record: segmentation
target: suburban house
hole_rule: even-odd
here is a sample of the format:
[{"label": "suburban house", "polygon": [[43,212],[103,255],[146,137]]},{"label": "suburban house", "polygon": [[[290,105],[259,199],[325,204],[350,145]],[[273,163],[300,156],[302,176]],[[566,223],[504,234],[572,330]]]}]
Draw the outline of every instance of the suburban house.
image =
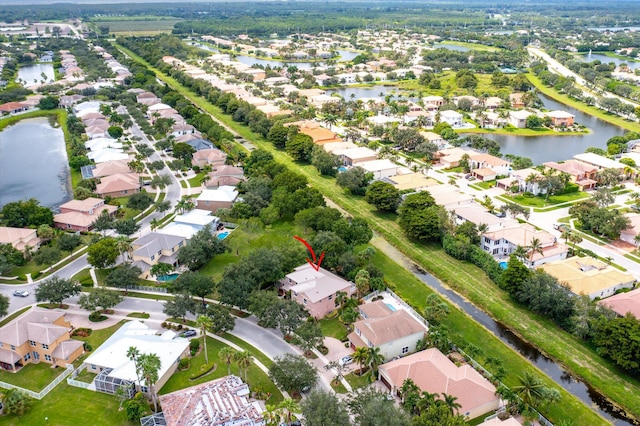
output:
[{"label": "suburban house", "polygon": [[98,151],[94,151],[88,152],[87,157],[97,164],[104,162],[116,161],[121,160],[129,160],[129,154],[122,151],[122,149],[109,148],[105,148]]},{"label": "suburban house", "polygon": [[9,244],[15,248],[16,250],[23,251],[28,247],[32,250],[36,250],[39,248],[41,241],[37,234],[37,230],[35,229],[11,227],[6,227],[2,226],[0,229],[0,244]]},{"label": "suburban house", "polygon": [[512,108],[516,109],[523,108],[524,108],[525,105],[523,101],[524,93],[513,93],[509,95],[509,99],[511,103]]},{"label": "suburban house", "polygon": [[206,210],[194,209],[190,211],[176,216],[173,221],[163,228],[158,230],[157,232],[162,234],[175,235],[183,237],[188,240],[195,234],[206,226],[210,225],[212,234],[216,231],[219,224],[219,218],[212,215],[210,211]]},{"label": "suburban house", "polygon": [[519,192],[529,192],[535,195],[537,195],[544,191],[540,184],[541,180],[543,177],[540,172],[532,168],[527,168],[523,169],[510,171],[510,176],[506,178],[501,179],[496,182],[496,186],[509,191],[512,186],[517,185]]},{"label": "suburban house", "polygon": [[373,150],[366,147],[357,147],[355,148],[349,148],[347,149],[334,151],[333,154],[339,156],[342,161],[344,165],[349,166],[363,162],[376,160],[378,158],[378,154]]},{"label": "suburban house", "polygon": [[66,320],[64,313],[37,308],[36,308],[8,323],[0,329],[0,367],[5,370],[16,371],[27,364],[43,362],[57,366],[65,367],[71,363],[83,353],[83,342],[71,339],[70,334],[72,328],[70,322]]},{"label": "suburban house", "polygon": [[435,111],[439,109],[444,103],[444,99],[442,96],[438,96],[432,95],[434,96],[427,96],[422,98],[425,110],[431,111]]},{"label": "suburban house", "polygon": [[462,126],[463,122],[463,118],[462,114],[461,114],[456,111],[449,110],[439,111],[440,120],[449,124],[454,128]]},{"label": "suburban house", "polygon": [[227,157],[226,153],[216,148],[209,148],[196,151],[193,155],[192,160],[192,165],[202,167],[206,165],[216,166],[220,166],[224,165]]},{"label": "suburban house", "polygon": [[618,170],[622,172],[627,166],[624,164],[614,160],[598,155],[594,153],[588,152],[589,153],[576,154],[573,158],[581,162],[589,165],[594,167],[598,170],[609,169],[613,169]]},{"label": "suburban house", "polygon": [[597,184],[596,177],[597,179],[597,168],[589,164],[579,161],[570,159],[562,163],[548,162],[543,163],[544,167],[566,173],[570,175],[570,181],[578,186],[581,191],[583,191],[595,188]]},{"label": "suburban house", "polygon": [[137,239],[131,243],[132,247],[132,255],[133,264],[141,268],[142,271],[141,278],[146,279],[150,277],[150,270],[152,266],[158,263],[164,263],[177,266],[177,254],[180,248],[185,245],[186,238],[181,236],[164,234],[157,232],[152,232],[142,237]]},{"label": "suburban house", "polygon": [[634,213],[628,213],[623,216],[629,219],[630,223],[629,227],[621,231],[620,236],[620,240],[636,246],[640,245],[640,238],[637,236],[640,235],[640,214]]},{"label": "suburban house", "polygon": [[74,95],[61,96],[59,100],[59,107],[64,108],[70,107],[74,105],[78,102],[85,98],[84,97],[84,96],[76,94]]},{"label": "suburban house", "polygon": [[304,120],[302,121],[294,122],[285,124],[286,127],[293,126],[298,126],[300,133],[310,136],[315,144],[321,145],[334,142],[341,142],[342,139],[330,130],[320,126],[318,123],[310,120]]},{"label": "suburban house", "polygon": [[100,178],[100,182],[96,186],[95,193],[102,197],[110,196],[113,197],[121,197],[133,194],[139,192],[141,187],[140,180],[140,175],[136,173],[120,173]]},{"label": "suburban house", "polygon": [[9,102],[1,105],[0,106],[0,111],[3,115],[14,114],[21,112],[29,110],[29,106],[24,104],[25,103],[17,102]]},{"label": "suburban house", "polygon": [[441,184],[432,186],[427,189],[434,199],[435,203],[443,207],[448,210],[454,210],[462,206],[465,206],[473,204],[475,200],[473,196],[462,192],[455,186],[448,184]]},{"label": "suburban house", "polygon": [[92,177],[96,178],[100,178],[106,176],[125,173],[130,173],[131,171],[127,160],[116,160],[112,161],[108,161],[96,164],[92,170]]},{"label": "suburban house", "polygon": [[159,396],[164,422],[155,424],[165,424],[169,426],[191,426],[195,425],[222,426],[234,425],[241,426],[264,426],[263,415],[264,407],[261,402],[252,398],[249,386],[236,376],[230,375],[163,395]]},{"label": "suburban house", "polygon": [[310,263],[306,263],[296,268],[292,272],[281,279],[278,286],[281,293],[286,293],[290,292],[291,299],[304,306],[311,316],[318,319],[322,318],[336,309],[339,305],[337,298],[337,292],[344,292],[349,297],[357,291],[354,283],[347,281],[328,271],[320,267],[317,271]]},{"label": "suburban house", "polygon": [[[209,150],[214,148],[213,143],[204,139],[200,138],[195,138],[185,141],[185,142],[197,151],[205,150]],[[194,155],[196,154],[195,152]]]},{"label": "suburban house", "polygon": [[556,127],[568,127],[573,125],[575,116],[565,111],[556,110],[545,113],[546,116],[550,118],[553,126]]},{"label": "suburban house", "polygon": [[495,180],[497,176],[504,175],[508,175],[511,169],[510,162],[486,153],[471,155],[469,161],[469,167],[470,165],[472,175],[481,180],[486,181]]},{"label": "suburban house", "polygon": [[621,271],[599,260],[588,257],[583,258],[574,256],[563,260],[559,260],[542,265],[540,268],[550,275],[557,279],[559,283],[567,285],[572,292],[578,295],[588,295],[590,299],[603,298],[613,295],[617,291],[624,288],[632,289],[636,281],[633,275]]},{"label": "suburban house", "polygon": [[393,184],[399,191],[410,190],[417,191],[424,190],[431,186],[438,185],[438,183],[435,179],[429,178],[425,175],[421,173],[410,173],[406,174],[398,175],[382,179],[384,181]]},{"label": "suburban house", "polygon": [[243,169],[241,168],[229,165],[215,166],[212,171],[208,175],[208,179],[205,183],[206,188],[217,188],[221,186],[237,186],[241,182],[246,180]]},{"label": "suburban house", "polygon": [[478,426],[523,426],[517,419],[513,417],[509,417],[503,420],[499,417],[495,416],[479,424]]},{"label": "suburban house", "polygon": [[196,207],[199,209],[215,212],[219,209],[223,208],[230,209],[238,196],[237,190],[232,186],[221,186],[215,189],[204,189],[200,194],[196,200]]},{"label": "suburban house", "polygon": [[489,212],[483,207],[476,203],[469,203],[471,204],[461,206],[451,210],[451,214],[458,226],[467,221],[474,224],[478,227],[485,224],[487,230],[491,230],[498,229],[505,226],[512,226],[518,223],[516,220],[509,218],[501,218]]},{"label": "suburban house", "polygon": [[358,163],[358,166],[363,168],[367,172],[373,173],[374,179],[382,179],[387,177],[391,177],[396,175],[402,170],[408,170],[391,161],[388,159],[380,159],[378,160],[366,161]]},{"label": "suburban house", "polygon": [[622,317],[629,313],[640,320],[640,289],[636,289],[629,292],[624,292],[617,294],[598,302],[600,304],[612,310]]},{"label": "suburban house", "polygon": [[525,110],[519,110],[515,111],[509,111],[508,123],[512,125],[517,128],[525,128],[527,119],[529,116],[534,115],[530,112]]},{"label": "suburban house", "polygon": [[458,167],[462,158],[465,154],[469,156],[474,155],[476,151],[471,151],[456,147],[451,147],[453,148],[448,148],[437,151],[434,155],[434,159],[437,159],[445,168],[449,168]]},{"label": "suburban house", "polygon": [[557,243],[557,239],[551,234],[543,230],[537,230],[532,225],[519,223],[510,226],[505,224],[505,226],[494,230],[488,231],[482,234],[481,243],[481,247],[486,251],[498,259],[506,259],[519,246],[527,248],[535,238],[538,240],[541,246],[542,254],[538,252],[531,253],[522,261],[528,266],[532,268],[557,260],[567,259],[568,248],[566,245]]},{"label": "suburban house", "polygon": [[380,353],[386,361],[396,357],[404,356],[416,351],[417,342],[422,339],[427,331],[427,326],[420,322],[402,307],[393,305],[382,300],[364,304],[359,307],[360,314],[362,318],[354,323],[354,331],[348,335],[350,346],[354,349],[358,347],[380,347]]},{"label": "suburban house", "polygon": [[500,404],[500,397],[496,393],[497,388],[470,365],[466,363],[458,366],[439,350],[435,348],[431,348],[384,364],[379,367],[379,378],[394,394],[398,392],[405,380],[410,379],[419,387],[420,391],[455,396],[460,407],[457,412],[470,419],[475,418],[498,409]]},{"label": "suburban house", "polygon": [[440,135],[436,133],[427,131],[419,131],[420,135],[424,137],[426,141],[433,143],[440,148],[441,148],[446,144],[446,140]]},{"label": "suburban house", "polygon": [[106,210],[110,216],[114,216],[119,207],[105,204],[104,199],[90,197],[84,200],[72,200],[60,206],[60,213],[54,216],[54,226],[61,229],[74,231],[87,232],[91,230],[95,221],[102,212]]},{"label": "suburban house", "polygon": [[[97,391],[114,394],[118,386],[129,386],[138,382],[135,363],[127,354],[130,347],[137,347],[142,354],[156,354],[160,359],[160,367],[158,371],[158,380],[153,384],[156,390],[160,389],[167,381],[175,371],[181,358],[185,357],[188,353],[190,340],[179,337],[173,332],[168,330],[159,335],[156,330],[137,320],[127,322],[116,331],[82,363],[88,371],[99,375],[93,380]],[[140,383],[143,393],[147,391],[146,382],[142,378]]]}]

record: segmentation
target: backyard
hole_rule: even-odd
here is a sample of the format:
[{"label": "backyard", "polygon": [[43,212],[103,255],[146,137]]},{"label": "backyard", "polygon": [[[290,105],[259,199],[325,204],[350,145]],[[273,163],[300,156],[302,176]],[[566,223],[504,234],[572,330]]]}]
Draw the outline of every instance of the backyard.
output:
[{"label": "backyard", "polygon": [[65,370],[61,367],[53,368],[51,364],[43,362],[37,363],[39,364],[30,363],[26,365],[16,373],[13,373],[0,369],[0,381],[12,384],[35,392],[39,392]]},{"label": "backyard", "polygon": [[547,198],[543,195],[536,196],[514,195],[504,195],[504,198],[511,202],[514,202],[523,206],[528,207],[541,208],[559,205],[560,204],[572,202],[590,197],[589,193],[578,191],[580,192],[576,192],[558,195],[551,195]]}]

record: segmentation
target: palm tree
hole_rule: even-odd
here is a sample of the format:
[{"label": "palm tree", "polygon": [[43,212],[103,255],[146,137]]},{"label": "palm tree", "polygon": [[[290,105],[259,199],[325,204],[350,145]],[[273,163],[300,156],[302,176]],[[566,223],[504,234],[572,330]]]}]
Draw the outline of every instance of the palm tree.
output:
[{"label": "palm tree", "polygon": [[234,359],[238,365],[240,371],[244,373],[245,382],[247,382],[247,371],[251,364],[252,357],[249,351],[240,351],[235,354]]},{"label": "palm tree", "polygon": [[146,386],[154,404],[154,412],[157,412],[157,398],[154,389],[154,385],[157,381],[159,377],[159,371],[161,367],[161,361],[158,355],[154,353],[149,354],[143,354],[139,356],[138,369],[142,377],[144,377]]},{"label": "palm tree", "polygon": [[402,385],[399,390],[402,402],[403,403],[404,403],[407,396],[412,393],[418,394],[420,391],[420,389],[415,383],[412,379],[408,378],[409,379],[405,379]]},{"label": "palm tree", "polygon": [[280,426],[282,419],[282,410],[274,405],[266,405],[266,409],[263,413],[263,419],[265,423],[265,426]]},{"label": "palm tree", "polygon": [[176,202],[175,208],[178,212],[182,213],[186,210],[187,204],[187,203],[186,199],[183,198]]},{"label": "palm tree", "polygon": [[127,351],[127,355],[128,359],[134,362],[135,372],[136,370],[136,374],[138,381],[138,385],[140,382],[140,377],[138,373],[138,359],[140,355],[140,354],[139,350],[134,346],[130,346]]},{"label": "palm tree", "polygon": [[452,395],[451,395],[444,393],[442,395],[444,404],[447,406],[453,415],[456,415],[458,410],[462,407],[461,406],[457,401],[458,398]]},{"label": "palm tree", "polygon": [[539,253],[540,255],[544,254],[542,245],[539,239],[537,238],[532,238],[530,242],[530,244],[527,248],[529,251],[529,262],[532,267],[533,263],[533,257],[535,253]]},{"label": "palm tree", "polygon": [[436,400],[438,396],[438,393],[431,393],[424,391],[420,394],[420,398],[416,405],[419,412],[421,413],[427,410],[436,403]]},{"label": "palm tree", "polygon": [[368,348],[367,353],[367,362],[368,366],[372,369],[372,380],[375,379],[375,374],[376,376],[378,366],[384,362],[384,358],[382,354],[380,354],[380,348],[375,346]]},{"label": "palm tree", "polygon": [[583,240],[581,236],[578,234],[574,232],[569,236],[569,241],[572,242],[573,246],[573,251],[575,254],[576,248],[576,244],[580,243]]},{"label": "palm tree", "polygon": [[360,377],[363,373],[364,365],[367,363],[368,349],[369,348],[363,347],[357,347],[352,355],[352,359],[360,366]]},{"label": "palm tree", "polygon": [[280,402],[279,406],[277,407],[285,413],[284,419],[288,425],[293,419],[293,414],[301,410],[299,405],[292,398],[287,398]]},{"label": "palm tree", "polygon": [[237,351],[229,346],[225,346],[225,347],[221,349],[218,353],[219,358],[220,358],[226,362],[228,369],[228,375],[231,375],[230,368],[230,366],[237,354]]},{"label": "palm tree", "polygon": [[208,356],[206,343],[207,339],[207,333],[212,327],[212,319],[205,315],[198,315],[196,323],[200,329],[204,342],[204,347],[205,361],[208,365]]},{"label": "palm tree", "polygon": [[512,253],[515,257],[521,261],[527,256],[527,250],[525,247],[518,245],[514,251]]},{"label": "palm tree", "polygon": [[539,402],[543,397],[543,393],[545,388],[542,382],[538,377],[527,371],[525,371],[523,375],[519,376],[520,385],[512,387],[512,389],[522,400],[526,405],[531,406]]},{"label": "palm tree", "polygon": [[117,237],[116,238],[116,246],[121,256],[122,256],[123,262],[126,262],[128,259],[127,253],[129,253],[132,249],[132,245],[130,240],[127,236],[121,235]]},{"label": "palm tree", "polygon": [[160,225],[160,221],[156,218],[153,218],[150,223],[150,227],[152,231],[156,230]]}]

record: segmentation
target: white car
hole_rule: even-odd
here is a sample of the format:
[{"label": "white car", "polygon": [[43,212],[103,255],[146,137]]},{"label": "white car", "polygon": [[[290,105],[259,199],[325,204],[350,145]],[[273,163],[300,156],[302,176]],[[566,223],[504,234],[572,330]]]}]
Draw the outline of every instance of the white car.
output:
[{"label": "white car", "polygon": [[15,290],[13,293],[14,296],[24,297],[28,297],[30,293],[28,291],[24,290]]},{"label": "white car", "polygon": [[353,362],[353,358],[349,355],[343,357],[339,360],[339,364],[342,366],[344,366],[349,364]]}]

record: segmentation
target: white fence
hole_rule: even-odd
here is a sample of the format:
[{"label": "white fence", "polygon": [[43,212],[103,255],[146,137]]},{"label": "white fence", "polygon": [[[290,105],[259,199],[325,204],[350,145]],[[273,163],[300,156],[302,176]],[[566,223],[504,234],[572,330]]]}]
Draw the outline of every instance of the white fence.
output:
[{"label": "white fence", "polygon": [[0,387],[7,389],[18,389],[26,394],[31,397],[39,400],[43,398],[54,388],[63,380],[69,376],[74,370],[73,365],[68,365],[63,373],[62,373],[57,377],[50,383],[40,392],[36,392],[14,385],[0,381]]},{"label": "white fence", "polygon": [[85,364],[81,364],[71,375],[71,377],[67,378],[67,384],[71,385],[72,386],[81,388],[86,389],[92,384],[76,380],[75,379],[85,368]]}]

